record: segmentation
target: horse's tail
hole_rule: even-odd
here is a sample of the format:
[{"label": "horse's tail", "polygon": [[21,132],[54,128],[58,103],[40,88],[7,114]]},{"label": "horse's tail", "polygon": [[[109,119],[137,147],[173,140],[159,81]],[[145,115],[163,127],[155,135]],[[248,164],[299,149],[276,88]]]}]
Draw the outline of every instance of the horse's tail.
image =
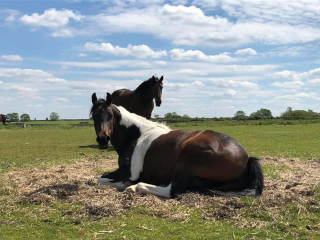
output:
[{"label": "horse's tail", "polygon": [[213,187],[209,189],[206,189],[206,192],[211,195],[217,195],[229,197],[244,196],[253,196],[257,197],[261,196],[264,186],[264,178],[263,174],[262,169],[259,163],[259,159],[253,157],[249,157],[247,165],[247,168],[245,172],[242,176],[235,180],[222,185],[217,187]]}]

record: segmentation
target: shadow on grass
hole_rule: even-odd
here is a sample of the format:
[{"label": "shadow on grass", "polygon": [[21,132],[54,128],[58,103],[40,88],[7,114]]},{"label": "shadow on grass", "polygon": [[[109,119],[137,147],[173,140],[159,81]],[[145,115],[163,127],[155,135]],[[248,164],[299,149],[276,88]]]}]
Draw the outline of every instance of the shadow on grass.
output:
[{"label": "shadow on grass", "polygon": [[74,193],[79,191],[79,185],[77,184],[56,184],[58,185],[54,185],[42,187],[32,192],[30,192],[22,202],[39,202],[41,198],[41,193],[44,194],[54,197],[58,199],[64,199],[74,194]]},{"label": "shadow on grass", "polygon": [[89,145],[85,146],[80,146],[78,147],[83,149],[87,148],[96,149],[103,151],[107,150],[107,151],[111,152],[115,151],[114,147],[110,145],[109,146],[107,149],[101,149],[100,150],[99,145]]}]

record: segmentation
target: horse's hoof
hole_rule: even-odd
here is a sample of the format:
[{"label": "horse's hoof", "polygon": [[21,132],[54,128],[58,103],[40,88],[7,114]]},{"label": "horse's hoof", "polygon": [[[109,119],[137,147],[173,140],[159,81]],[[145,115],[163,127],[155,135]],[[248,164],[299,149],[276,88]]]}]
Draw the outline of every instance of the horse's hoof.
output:
[{"label": "horse's hoof", "polygon": [[137,192],[137,185],[133,185],[128,187],[124,190],[124,192],[133,193]]},{"label": "horse's hoof", "polygon": [[99,184],[97,185],[108,185],[109,182],[113,180],[112,179],[104,178],[100,177],[102,178],[99,178],[97,183]]}]

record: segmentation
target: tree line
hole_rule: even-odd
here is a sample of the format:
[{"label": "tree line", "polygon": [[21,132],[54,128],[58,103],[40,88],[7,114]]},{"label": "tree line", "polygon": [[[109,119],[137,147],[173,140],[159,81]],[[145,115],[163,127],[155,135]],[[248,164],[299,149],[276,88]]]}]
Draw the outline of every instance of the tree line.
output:
[{"label": "tree line", "polygon": [[[7,121],[12,122],[27,122],[31,121],[31,119],[30,115],[25,113],[20,116],[19,115],[18,113],[11,113],[7,114]],[[60,117],[59,117],[58,113],[54,112],[52,112],[49,117],[49,118],[51,121],[55,121],[59,120]],[[45,119],[48,120],[48,118]],[[36,120],[35,118],[34,120]]]},{"label": "tree line", "polygon": [[[308,111],[302,110],[294,110],[293,111],[291,107],[288,107],[286,111],[282,113],[281,114],[279,118],[287,120],[299,120],[312,119],[316,119],[320,118],[320,113],[314,112],[315,111],[309,109]],[[263,108],[253,113],[252,113],[248,116],[246,115],[244,111],[237,111],[234,115],[234,119],[237,120],[255,120],[272,119],[274,118],[271,111],[268,109]]]}]

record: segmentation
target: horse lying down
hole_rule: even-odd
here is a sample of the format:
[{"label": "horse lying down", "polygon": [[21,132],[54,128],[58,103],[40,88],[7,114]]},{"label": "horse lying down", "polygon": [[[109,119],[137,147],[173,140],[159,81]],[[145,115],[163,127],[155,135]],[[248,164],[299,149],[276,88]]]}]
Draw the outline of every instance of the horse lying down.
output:
[{"label": "horse lying down", "polygon": [[153,122],[130,112],[123,108],[112,104],[112,97],[108,92],[106,99],[97,99],[95,92],[92,96],[92,103],[91,114],[93,118],[98,143],[100,148],[107,148],[110,141],[119,156],[118,161],[119,168],[115,171],[103,174],[97,182],[101,185],[109,185],[118,189],[140,193],[149,193],[166,198],[173,198],[179,194],[184,193],[188,190],[195,190],[225,196],[261,196],[263,188],[263,174],[257,159],[250,157],[240,143],[227,135],[209,130],[200,131],[186,130],[171,130],[165,125]]}]

